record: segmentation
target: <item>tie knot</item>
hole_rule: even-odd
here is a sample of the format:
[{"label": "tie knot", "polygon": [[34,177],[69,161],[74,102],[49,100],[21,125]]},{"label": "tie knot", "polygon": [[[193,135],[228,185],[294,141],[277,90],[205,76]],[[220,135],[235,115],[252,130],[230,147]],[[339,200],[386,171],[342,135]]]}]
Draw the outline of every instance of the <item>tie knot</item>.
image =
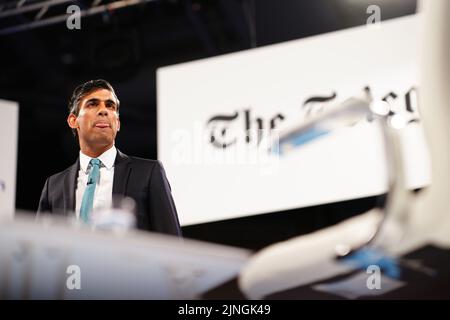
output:
[{"label": "tie knot", "polygon": [[100,166],[101,162],[99,159],[95,158],[94,158],[90,160],[90,165],[93,166]]}]

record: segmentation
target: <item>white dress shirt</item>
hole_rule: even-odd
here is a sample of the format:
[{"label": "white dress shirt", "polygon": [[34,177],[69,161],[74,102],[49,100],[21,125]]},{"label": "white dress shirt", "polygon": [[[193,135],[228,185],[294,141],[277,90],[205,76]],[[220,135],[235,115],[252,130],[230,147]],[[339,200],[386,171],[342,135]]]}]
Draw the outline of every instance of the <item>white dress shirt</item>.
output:
[{"label": "white dress shirt", "polygon": [[[117,154],[117,150],[114,145],[113,146],[98,157],[97,157],[101,162],[99,180],[95,188],[93,206],[93,211],[94,211],[106,208],[111,208],[112,204],[112,194],[114,174],[114,164]],[[83,197],[83,195],[87,185],[90,169],[89,163],[92,158],[83,154],[80,150],[79,160],[80,158],[80,169],[78,173],[78,177],[76,191],[76,213],[78,219],[79,217],[81,204]]]}]

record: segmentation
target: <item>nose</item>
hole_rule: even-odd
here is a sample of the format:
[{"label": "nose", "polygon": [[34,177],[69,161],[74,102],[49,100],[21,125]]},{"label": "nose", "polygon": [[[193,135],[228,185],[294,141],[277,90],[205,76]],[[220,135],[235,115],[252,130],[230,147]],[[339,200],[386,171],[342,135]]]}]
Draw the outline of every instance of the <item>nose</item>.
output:
[{"label": "nose", "polygon": [[108,114],[108,110],[105,103],[104,102],[100,102],[98,110],[98,115],[103,116],[107,116]]}]

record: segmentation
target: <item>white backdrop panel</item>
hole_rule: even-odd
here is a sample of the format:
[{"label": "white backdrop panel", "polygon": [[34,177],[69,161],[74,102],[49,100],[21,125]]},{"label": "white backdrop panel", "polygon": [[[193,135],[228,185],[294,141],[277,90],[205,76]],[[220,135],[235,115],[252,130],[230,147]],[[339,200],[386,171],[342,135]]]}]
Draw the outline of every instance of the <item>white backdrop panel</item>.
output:
[{"label": "white backdrop panel", "polygon": [[[386,98],[395,103],[394,111],[416,120],[420,117],[417,110],[418,48],[419,15],[384,21],[379,28],[359,27],[202,60],[161,68],[157,72],[158,119],[158,157],[164,164],[170,181],[182,225],[201,223],[376,195],[387,191],[387,181],[381,133],[374,124],[364,121],[353,127],[341,130],[278,158],[267,152],[268,142],[267,136],[272,125],[274,134],[297,124],[308,116],[308,112],[320,112],[320,104],[305,102],[314,97],[332,97],[331,103],[355,94],[368,85],[375,100]],[[413,189],[430,183],[429,162],[420,122],[411,122],[403,133],[408,185]],[[225,149],[219,148],[209,141],[212,134],[216,143],[229,144]],[[257,132],[260,127],[263,133],[259,142]],[[245,132],[250,132],[248,141]]]},{"label": "white backdrop panel", "polygon": [[0,100],[0,148],[1,152],[0,161],[0,217],[9,216],[13,216],[15,205],[16,179],[17,146],[18,142],[18,104],[12,101]]}]

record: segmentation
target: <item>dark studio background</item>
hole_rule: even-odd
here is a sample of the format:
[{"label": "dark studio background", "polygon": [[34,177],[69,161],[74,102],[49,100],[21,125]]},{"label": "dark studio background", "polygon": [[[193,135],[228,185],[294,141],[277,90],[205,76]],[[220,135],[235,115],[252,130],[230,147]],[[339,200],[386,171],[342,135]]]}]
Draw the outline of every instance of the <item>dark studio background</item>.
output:
[{"label": "dark studio background", "polygon": [[[50,175],[66,168],[74,162],[78,154],[78,147],[66,123],[68,98],[76,85],[91,79],[104,78],[112,83],[121,102],[120,112],[122,127],[116,142],[117,147],[126,154],[156,159],[156,68],[165,66],[310,36],[364,24],[367,18],[366,9],[371,4],[380,5],[382,20],[415,13],[416,0],[245,0],[213,0],[209,1],[179,0],[156,0],[151,2],[82,18],[80,30],[68,30],[64,22],[30,30],[0,36],[0,98],[18,101],[20,105],[16,208],[36,211],[44,180]],[[256,249],[275,242],[331,225],[351,216],[366,211],[382,201],[381,196],[358,200],[203,224],[182,228],[186,237]],[[33,14],[23,14],[14,17],[0,18],[0,29],[33,20]],[[82,8],[89,7],[93,0],[73,1]],[[68,4],[52,9],[64,11]],[[1,7],[13,2],[0,0]]]}]

